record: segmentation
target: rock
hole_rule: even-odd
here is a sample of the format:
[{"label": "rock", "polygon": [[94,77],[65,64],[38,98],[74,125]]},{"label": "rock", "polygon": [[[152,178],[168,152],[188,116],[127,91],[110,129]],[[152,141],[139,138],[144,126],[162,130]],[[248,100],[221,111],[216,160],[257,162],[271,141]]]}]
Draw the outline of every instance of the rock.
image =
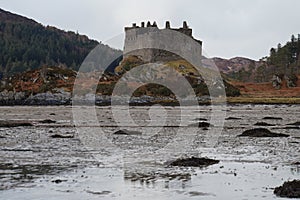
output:
[{"label": "rock", "polygon": [[49,136],[52,138],[74,138],[74,136],[75,135],[71,134],[67,133],[69,134],[56,134]]},{"label": "rock", "polygon": [[265,128],[256,128],[248,130],[247,130],[242,133],[243,134],[238,135],[238,137],[289,137],[289,135],[278,133],[274,133],[269,130]]},{"label": "rock", "polygon": [[119,130],[113,133],[115,135],[141,135],[142,133],[138,131],[132,131],[124,129],[123,130]]},{"label": "rock", "polygon": [[187,126],[193,127],[206,128],[212,126],[214,126],[207,122],[197,122],[199,123],[194,123]]},{"label": "rock", "polygon": [[191,191],[188,193],[191,197],[200,196],[209,196],[212,194],[201,192],[195,191]]},{"label": "rock", "polygon": [[234,117],[229,117],[224,120],[240,120],[242,118]]},{"label": "rock", "polygon": [[33,126],[33,124],[27,121],[8,121],[4,120],[6,121],[0,121],[0,127],[9,127],[7,128],[12,127],[27,126]]},{"label": "rock", "polygon": [[300,126],[300,122],[298,120],[298,122],[287,124],[288,125]]},{"label": "rock", "polygon": [[43,123],[48,124],[56,123],[56,121],[50,119],[47,119],[39,121],[39,123]]},{"label": "rock", "polygon": [[193,120],[197,121],[207,121],[207,119],[205,118],[197,118]]},{"label": "rock", "polygon": [[190,157],[192,158],[188,158],[178,159],[170,163],[170,166],[175,166],[192,167],[203,167],[219,163],[219,160],[215,160],[207,158],[202,158]]},{"label": "rock", "polygon": [[70,104],[71,100],[71,95],[69,92],[57,93],[45,92],[47,93],[39,93],[35,95],[29,96],[23,103],[23,104],[30,105],[66,105]]},{"label": "rock", "polygon": [[286,130],[296,129],[300,129],[300,126],[291,126],[287,127],[283,127],[282,129],[288,129]]},{"label": "rock", "polygon": [[107,195],[111,193],[111,191],[102,191],[100,192],[96,191],[86,190],[86,192],[91,194],[98,195]]},{"label": "rock", "polygon": [[275,188],[274,193],[275,195],[280,197],[295,198],[300,198],[300,180],[295,180],[288,182],[284,182],[284,184],[282,186],[278,187]]},{"label": "rock", "polygon": [[272,80],[272,84],[275,89],[280,89],[282,85],[282,78],[277,75],[273,75]]},{"label": "rock", "polygon": [[283,120],[283,118],[279,117],[274,117],[269,116],[262,118],[265,120]]},{"label": "rock", "polygon": [[284,77],[286,81],[286,85],[288,88],[292,88],[297,86],[297,84],[298,78],[296,74],[288,74],[290,75],[285,75],[285,77]]},{"label": "rock", "polygon": [[265,122],[258,122],[253,125],[258,126],[276,126],[274,124],[270,124]]},{"label": "rock", "polygon": [[14,105],[19,104],[17,105],[22,105],[22,103],[26,98],[25,93],[23,92],[16,92],[4,90],[5,91],[0,92],[0,105]]},{"label": "rock", "polygon": [[57,184],[68,181],[66,180],[57,179],[55,180],[50,181]]}]

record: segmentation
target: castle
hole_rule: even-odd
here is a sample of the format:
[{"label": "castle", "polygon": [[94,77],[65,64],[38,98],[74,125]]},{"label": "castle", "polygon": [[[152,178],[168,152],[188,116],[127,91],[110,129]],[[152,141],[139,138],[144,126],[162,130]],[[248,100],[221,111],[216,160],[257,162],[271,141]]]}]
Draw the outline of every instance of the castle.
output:
[{"label": "castle", "polygon": [[[171,28],[169,21],[166,20],[165,29],[159,29],[155,21],[152,25],[149,20],[145,26],[145,22],[141,22],[141,26],[137,26],[134,22],[131,27],[125,27],[125,41],[123,54],[125,59],[128,56],[136,56],[142,60],[146,62],[166,61],[182,59],[181,57],[171,52],[160,49],[144,48],[150,45],[148,44],[152,42],[156,42],[155,38],[151,38],[151,33],[156,33],[160,30],[171,30],[179,32],[186,35],[196,41],[199,45],[200,49],[199,56],[203,53],[201,52],[202,46],[202,41],[193,38],[192,33],[192,29],[188,27],[186,20],[183,22],[183,26],[179,28]],[[170,34],[165,37],[168,43],[173,43],[180,42],[173,39],[173,34]],[[180,41],[183,42],[185,41]]]}]

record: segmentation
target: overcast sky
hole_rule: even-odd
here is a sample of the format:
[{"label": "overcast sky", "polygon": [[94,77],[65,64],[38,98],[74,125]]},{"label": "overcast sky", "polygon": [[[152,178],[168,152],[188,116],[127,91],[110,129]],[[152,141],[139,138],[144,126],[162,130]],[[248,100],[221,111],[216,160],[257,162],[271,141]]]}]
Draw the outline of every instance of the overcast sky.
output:
[{"label": "overcast sky", "polygon": [[116,39],[110,39],[123,33],[123,27],[129,25],[133,22],[149,21],[156,21],[159,27],[164,27],[166,19],[170,21],[172,27],[177,27],[182,25],[182,21],[186,20],[193,31],[195,37],[203,41],[203,48],[207,55],[211,57],[215,56],[227,58],[241,56],[258,59],[268,54],[271,47],[276,47],[279,42],[283,44],[290,39],[290,35],[300,33],[300,0],[184,0],[78,0],[0,0],[0,8],[29,17],[45,25],[52,25],[65,30],[77,31],[81,34],[85,34],[91,38],[107,43],[107,40],[113,41]]}]

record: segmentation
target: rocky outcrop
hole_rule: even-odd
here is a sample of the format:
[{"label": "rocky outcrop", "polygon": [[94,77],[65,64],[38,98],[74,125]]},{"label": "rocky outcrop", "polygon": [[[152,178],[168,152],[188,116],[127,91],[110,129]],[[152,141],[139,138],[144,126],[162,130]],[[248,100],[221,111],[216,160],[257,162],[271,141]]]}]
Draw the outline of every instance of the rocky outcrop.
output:
[{"label": "rocky outcrop", "polygon": [[290,74],[292,75],[287,75],[285,76],[286,84],[288,88],[292,88],[297,86],[297,82],[298,80],[297,76],[294,74]]},{"label": "rocky outcrop", "polygon": [[24,102],[25,105],[67,105],[71,103],[71,95],[69,92],[57,93],[45,92],[47,93],[41,93],[34,95],[29,96]]},{"label": "rocky outcrop", "polygon": [[27,95],[23,92],[18,92],[8,91],[4,90],[6,91],[0,92],[0,105],[66,105],[71,103],[71,95],[69,92],[53,93],[49,92],[45,93],[40,93],[33,95]]},{"label": "rocky outcrop", "polygon": [[1,92],[0,93],[0,105],[22,105],[23,103],[26,98],[26,96],[24,92],[18,92],[14,93],[13,91],[9,91],[5,90]]},{"label": "rocky outcrop", "polygon": [[273,75],[272,80],[272,86],[276,89],[280,89],[282,85],[282,79],[277,75]]},{"label": "rocky outcrop", "polygon": [[284,83],[284,86],[286,83],[286,87],[289,88],[297,87],[297,83],[298,79],[296,75],[295,74],[291,74],[287,75],[288,74],[284,75],[273,75],[272,80],[272,84],[275,89],[281,89]]}]

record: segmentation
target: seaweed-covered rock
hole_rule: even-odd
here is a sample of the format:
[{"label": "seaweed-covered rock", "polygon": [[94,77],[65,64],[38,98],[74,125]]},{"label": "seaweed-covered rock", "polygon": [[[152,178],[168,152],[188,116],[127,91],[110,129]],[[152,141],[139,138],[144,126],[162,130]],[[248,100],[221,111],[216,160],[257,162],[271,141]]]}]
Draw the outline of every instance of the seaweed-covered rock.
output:
[{"label": "seaweed-covered rock", "polygon": [[114,135],[141,135],[142,133],[138,131],[132,131],[124,129],[123,130],[119,130],[114,133]]},{"label": "seaweed-covered rock", "polygon": [[178,159],[170,163],[170,166],[175,166],[192,167],[203,167],[219,163],[219,160],[217,160],[206,158],[200,158],[192,157],[190,158],[184,158]]},{"label": "seaweed-covered rock", "polygon": [[276,126],[274,124],[270,124],[265,122],[258,122],[253,125],[258,126]]},{"label": "seaweed-covered rock", "polygon": [[47,119],[39,121],[39,123],[50,124],[56,123],[56,121],[50,119]]},{"label": "seaweed-covered rock", "polygon": [[207,119],[205,118],[196,118],[195,121],[207,121]]},{"label": "seaweed-covered rock", "polygon": [[8,120],[10,121],[5,120],[1,120],[0,123],[0,127],[6,127],[8,128],[12,127],[27,126],[32,126],[34,125],[30,122],[26,121],[19,121],[11,120],[13,121]]},{"label": "seaweed-covered rock", "polygon": [[56,134],[49,136],[52,138],[65,138],[69,139],[70,138],[74,138],[74,135],[70,133],[65,133],[67,134]]},{"label": "seaweed-covered rock", "polygon": [[282,120],[284,119],[280,117],[276,117],[269,116],[262,118],[265,120]]},{"label": "seaweed-covered rock", "polygon": [[278,133],[271,132],[271,131],[265,128],[256,128],[248,130],[247,130],[242,133],[243,134],[238,135],[238,137],[289,137],[289,135]]},{"label": "seaweed-covered rock", "polygon": [[240,120],[242,118],[236,117],[227,117],[226,120]]},{"label": "seaweed-covered rock", "polygon": [[199,123],[195,123],[188,125],[191,127],[208,128],[206,127],[214,126],[207,122],[197,122]]},{"label": "seaweed-covered rock", "polygon": [[295,180],[291,181],[285,182],[284,183],[282,186],[278,187],[275,188],[274,193],[275,194],[280,197],[295,198],[300,198],[300,180]]}]

